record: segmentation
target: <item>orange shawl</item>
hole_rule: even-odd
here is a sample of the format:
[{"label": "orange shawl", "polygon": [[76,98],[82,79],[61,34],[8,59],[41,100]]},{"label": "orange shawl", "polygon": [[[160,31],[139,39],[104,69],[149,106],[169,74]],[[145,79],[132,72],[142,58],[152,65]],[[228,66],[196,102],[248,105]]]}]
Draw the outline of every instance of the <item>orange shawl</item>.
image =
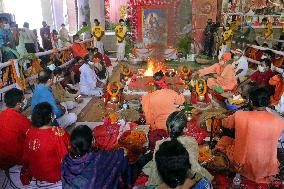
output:
[{"label": "orange shawl", "polygon": [[269,80],[269,84],[275,86],[275,92],[270,98],[270,103],[272,106],[277,105],[280,100],[282,95],[284,92],[284,83],[282,77],[279,75],[277,75],[273,77]]},{"label": "orange shawl", "polygon": [[270,183],[278,172],[279,163],[277,157],[277,150],[278,140],[280,137],[284,128],[284,121],[280,118],[271,113],[263,111],[253,111],[249,112],[241,111],[237,111],[236,113],[223,120],[223,126],[227,128],[235,128],[235,140],[223,136],[216,146],[217,148],[222,147],[230,160],[231,161],[241,165],[242,169],[240,174],[257,183]]}]

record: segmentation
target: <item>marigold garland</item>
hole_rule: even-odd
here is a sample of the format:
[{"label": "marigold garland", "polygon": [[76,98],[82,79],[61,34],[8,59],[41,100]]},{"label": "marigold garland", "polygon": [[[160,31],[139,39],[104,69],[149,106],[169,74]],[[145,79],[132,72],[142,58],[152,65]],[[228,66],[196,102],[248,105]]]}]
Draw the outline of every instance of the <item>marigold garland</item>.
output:
[{"label": "marigold garland", "polygon": [[126,76],[128,76],[131,72],[130,68],[127,66],[121,66],[121,68],[120,69],[122,74]]},{"label": "marigold garland", "polygon": [[[189,68],[185,66],[184,65],[181,69],[181,74],[185,75],[189,75],[190,71],[190,68]],[[184,70],[187,69],[187,72]]]},{"label": "marigold garland", "polygon": [[[120,91],[121,88],[118,82],[110,82],[107,87],[107,92],[108,92],[110,96],[114,97],[117,96]],[[113,90],[112,86],[115,85],[117,89],[115,93],[111,90]]]},{"label": "marigold garland", "polygon": [[204,88],[202,93],[200,93],[199,88],[199,82],[197,79],[196,83],[196,87],[195,85],[196,91],[196,93],[200,96],[204,96],[206,93],[207,92],[207,88],[206,81],[203,80],[203,86]]},{"label": "marigold garland", "polygon": [[41,71],[43,70],[41,66],[38,58],[31,61],[32,64],[31,67],[29,74],[29,76],[31,76],[37,74]]},{"label": "marigold garland", "polygon": [[20,72],[22,79],[22,81],[21,81],[16,72],[16,68],[15,67],[14,62],[15,61],[11,60],[10,59],[9,64],[6,68],[6,70],[2,83],[0,83],[0,88],[2,88],[7,81],[8,77],[9,77],[10,69],[11,67],[11,76],[13,83],[17,83],[18,86],[23,90],[27,89],[26,88],[26,84],[24,76],[21,70]]},{"label": "marigold garland", "polygon": [[10,67],[9,65],[6,69],[5,75],[4,75],[2,83],[0,83],[0,88],[2,88],[7,81],[10,69]]}]

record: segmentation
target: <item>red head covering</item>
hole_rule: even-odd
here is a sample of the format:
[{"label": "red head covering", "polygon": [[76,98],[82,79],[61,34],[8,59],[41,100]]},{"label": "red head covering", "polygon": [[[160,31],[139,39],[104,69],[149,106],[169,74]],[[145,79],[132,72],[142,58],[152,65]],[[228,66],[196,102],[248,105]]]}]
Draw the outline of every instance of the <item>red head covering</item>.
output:
[{"label": "red head covering", "polygon": [[224,53],[222,57],[224,61],[225,60],[227,61],[231,60],[231,53]]},{"label": "red head covering", "polygon": [[168,87],[168,86],[165,80],[165,77],[161,78],[163,79],[157,81],[155,80],[153,81],[154,83],[155,84],[161,88],[164,89]]}]

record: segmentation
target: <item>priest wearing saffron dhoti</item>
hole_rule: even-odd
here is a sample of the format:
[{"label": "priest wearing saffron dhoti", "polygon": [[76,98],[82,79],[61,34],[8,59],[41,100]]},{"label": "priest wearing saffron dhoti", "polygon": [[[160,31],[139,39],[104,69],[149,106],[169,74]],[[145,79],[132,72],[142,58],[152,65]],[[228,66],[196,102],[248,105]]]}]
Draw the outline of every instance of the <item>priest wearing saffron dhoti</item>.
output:
[{"label": "priest wearing saffron dhoti", "polygon": [[237,79],[236,74],[233,67],[229,62],[231,59],[231,54],[229,53],[224,53],[221,58],[221,60],[217,63],[209,67],[204,68],[198,71],[193,75],[197,75],[200,77],[211,74],[215,74],[214,77],[209,77],[207,81],[207,83],[208,87],[212,89],[216,86],[222,87],[221,88],[225,91],[232,91],[237,85]]},{"label": "priest wearing saffron dhoti", "polygon": [[174,112],[178,110],[178,106],[183,104],[185,101],[185,99],[183,95],[178,93],[175,91],[167,88],[167,85],[165,81],[164,75],[162,71],[161,71],[154,74],[154,79],[153,83],[156,90],[154,92],[146,94],[147,95],[142,96],[142,108],[145,115],[146,121],[146,123],[150,125],[150,129],[152,130],[159,129],[167,130],[166,123],[166,121],[169,115]]}]

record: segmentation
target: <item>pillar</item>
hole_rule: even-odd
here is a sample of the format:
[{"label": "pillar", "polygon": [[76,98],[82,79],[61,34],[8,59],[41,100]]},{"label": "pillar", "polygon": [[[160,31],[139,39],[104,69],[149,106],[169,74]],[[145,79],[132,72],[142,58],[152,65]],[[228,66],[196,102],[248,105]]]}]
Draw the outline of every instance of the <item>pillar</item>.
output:
[{"label": "pillar", "polygon": [[90,21],[92,25],[94,24],[93,21],[96,17],[98,19],[103,27],[105,27],[105,13],[104,0],[89,0],[90,14]]},{"label": "pillar", "polygon": [[215,23],[216,19],[218,10],[217,9],[218,4],[217,0],[192,0],[192,21],[193,37],[196,43],[195,45],[197,48],[195,49],[195,53],[199,53],[203,50],[204,42],[204,35],[203,33],[207,23],[207,21],[210,17]]},{"label": "pillar", "polygon": [[58,30],[60,29],[62,23],[64,23],[63,6],[63,0],[51,0],[52,2],[53,18],[54,24],[54,28]]},{"label": "pillar", "polygon": [[78,28],[77,17],[77,9],[76,11],[77,7],[76,2],[78,0],[67,0],[67,10],[69,25],[69,30],[70,34],[74,34],[76,33]]},{"label": "pillar", "polygon": [[53,16],[52,11],[52,4],[51,0],[41,0],[42,13],[43,21],[46,21],[49,26],[51,26],[51,28],[54,28]]}]

